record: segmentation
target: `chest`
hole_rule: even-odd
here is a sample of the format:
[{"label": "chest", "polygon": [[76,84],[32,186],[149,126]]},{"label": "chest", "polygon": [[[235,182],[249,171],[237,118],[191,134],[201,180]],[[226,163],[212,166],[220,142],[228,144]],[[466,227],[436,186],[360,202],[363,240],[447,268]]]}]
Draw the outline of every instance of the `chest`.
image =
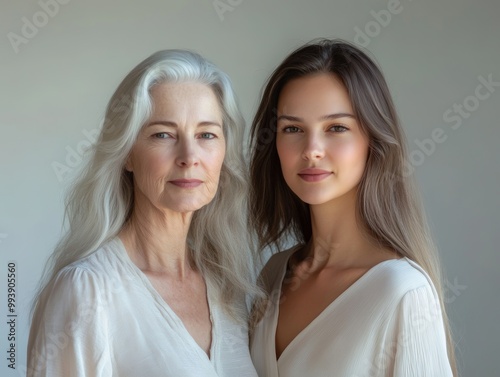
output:
[{"label": "chest", "polygon": [[206,285],[201,277],[193,279],[188,283],[181,283],[171,280],[148,276],[154,288],[168,306],[181,321],[190,335],[203,350],[208,354],[210,350],[212,326],[209,303],[208,302]]},{"label": "chest", "polygon": [[305,329],[341,295],[367,271],[363,269],[356,269],[347,271],[337,271],[325,274],[312,276],[303,276],[293,275],[284,279],[282,286],[282,293],[279,306],[278,322],[276,330],[276,357],[278,358],[284,350],[293,340],[293,339]]}]

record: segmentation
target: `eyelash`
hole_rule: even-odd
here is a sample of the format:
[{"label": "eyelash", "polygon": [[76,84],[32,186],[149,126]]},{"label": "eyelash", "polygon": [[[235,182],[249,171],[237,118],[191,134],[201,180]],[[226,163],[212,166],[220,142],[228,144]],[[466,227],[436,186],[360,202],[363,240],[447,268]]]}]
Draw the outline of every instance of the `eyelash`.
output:
[{"label": "eyelash", "polygon": [[[328,129],[330,130],[335,128],[337,133],[338,132],[341,133],[347,131],[348,129],[348,128],[342,125],[333,125]],[[339,130],[340,129],[342,130]]]},{"label": "eyelash", "polygon": [[[296,126],[284,126],[282,130],[283,133],[296,133],[300,131],[300,128]],[[336,124],[338,125],[333,125],[328,128],[328,130],[336,129],[335,130],[335,132],[338,133],[342,133],[348,130],[348,128],[342,125]],[[291,129],[295,129],[295,131],[291,131]]]},{"label": "eyelash", "polygon": [[201,132],[200,136],[205,135],[209,135],[209,137],[199,137],[202,139],[206,139],[210,140],[211,139],[215,139],[216,137],[216,135],[212,133],[206,132],[202,133]]},{"label": "eyelash", "polygon": [[298,127],[294,126],[285,126],[287,127],[283,127],[282,132],[285,133],[295,133],[299,131],[294,131],[296,132],[289,130],[292,129],[301,130]]},{"label": "eyelash", "polygon": [[[165,139],[170,138],[170,135],[168,133],[164,132],[159,132],[161,133],[156,133],[152,135],[154,138],[161,139]],[[169,137],[161,137],[158,135],[166,135]]]},{"label": "eyelash", "polygon": [[[211,139],[216,139],[216,135],[212,133],[208,132],[204,132],[200,134],[199,133],[200,139],[212,140]],[[154,138],[159,139],[167,139],[173,137],[166,132],[159,132],[161,133],[156,133],[152,135]],[[160,135],[166,135],[169,137],[160,137]],[[209,137],[204,137],[206,135]]]}]

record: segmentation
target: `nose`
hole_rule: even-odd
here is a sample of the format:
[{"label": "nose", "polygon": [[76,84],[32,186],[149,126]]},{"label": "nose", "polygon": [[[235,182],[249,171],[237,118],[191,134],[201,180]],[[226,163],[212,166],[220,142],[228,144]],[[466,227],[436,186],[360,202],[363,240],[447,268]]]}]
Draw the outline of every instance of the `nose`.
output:
[{"label": "nose", "polygon": [[311,161],[315,160],[319,160],[323,158],[325,154],[323,142],[320,139],[318,135],[312,134],[308,134],[304,141],[305,143],[302,155],[303,159]]},{"label": "nose", "polygon": [[196,152],[196,148],[195,141],[188,138],[183,139],[185,140],[178,140],[178,152],[176,158],[176,163],[179,167],[183,167],[185,168],[199,165],[199,158]]}]

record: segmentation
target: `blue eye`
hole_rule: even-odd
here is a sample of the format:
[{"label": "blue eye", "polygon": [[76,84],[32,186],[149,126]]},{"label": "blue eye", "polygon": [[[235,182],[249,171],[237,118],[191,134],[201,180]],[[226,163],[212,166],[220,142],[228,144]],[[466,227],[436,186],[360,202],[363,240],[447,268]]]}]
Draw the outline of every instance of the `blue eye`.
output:
[{"label": "blue eye", "polygon": [[206,132],[201,134],[200,133],[200,138],[203,139],[214,139],[216,137],[215,134]]},{"label": "blue eye", "polygon": [[282,131],[285,133],[293,133],[300,132],[300,129],[298,127],[294,126],[287,126],[282,129]]},{"label": "blue eye", "polygon": [[152,135],[154,138],[161,139],[166,139],[171,137],[168,133],[164,132],[159,132],[161,133],[157,133]]}]

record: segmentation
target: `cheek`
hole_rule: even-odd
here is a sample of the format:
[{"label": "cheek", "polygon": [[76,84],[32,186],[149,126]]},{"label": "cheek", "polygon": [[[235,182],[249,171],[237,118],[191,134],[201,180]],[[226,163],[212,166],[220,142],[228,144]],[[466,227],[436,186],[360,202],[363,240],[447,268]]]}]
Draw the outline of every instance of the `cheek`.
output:
[{"label": "cheek", "polygon": [[210,176],[215,177],[219,177],[222,166],[224,161],[225,155],[225,143],[221,143],[221,144],[207,151],[203,159],[205,162],[209,172]]},{"label": "cheek", "polygon": [[294,146],[288,143],[283,143],[278,140],[276,143],[277,152],[280,162],[282,170],[284,175],[286,175],[288,170],[291,168],[295,161],[298,155],[300,158],[300,153],[295,150]]},{"label": "cheek", "polygon": [[335,160],[344,162],[353,169],[352,172],[357,174],[365,168],[368,151],[368,145],[361,141],[356,141],[354,142],[350,142],[338,144],[335,148],[332,148],[332,155]]},{"label": "cheek", "polygon": [[172,160],[164,150],[162,151],[152,148],[141,148],[140,150],[136,150],[131,160],[134,168],[134,175],[139,185],[143,185],[149,187],[154,187],[162,182],[165,175],[170,168],[171,163],[168,162]]}]

